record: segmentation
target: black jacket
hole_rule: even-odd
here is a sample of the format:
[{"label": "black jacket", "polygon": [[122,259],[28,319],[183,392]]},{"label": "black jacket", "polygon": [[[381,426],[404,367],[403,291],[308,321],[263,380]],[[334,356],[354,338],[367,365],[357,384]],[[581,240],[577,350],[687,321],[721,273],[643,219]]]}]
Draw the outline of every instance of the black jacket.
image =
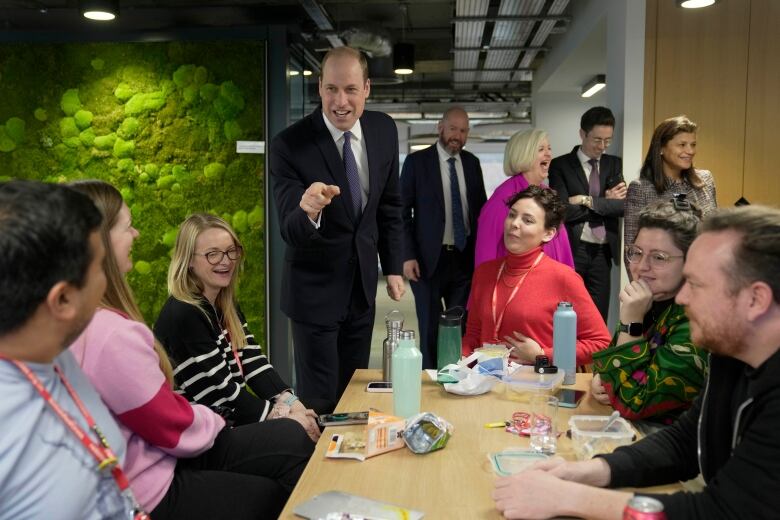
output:
[{"label": "black jacket", "polygon": [[[291,319],[318,324],[327,324],[344,318],[349,308],[354,277],[360,276],[368,306],[374,305],[378,276],[376,257],[378,252],[384,274],[402,275],[403,228],[399,182],[397,129],[392,119],[384,113],[365,111],[360,119],[368,160],[370,186],[368,200],[360,218],[353,214],[348,180],[338,150],[318,108],[311,114],[279,133],[270,144],[269,163],[273,192],[278,211],[281,234],[287,246],[282,281],[281,308]],[[319,229],[314,228],[299,204],[304,191],[315,181],[340,186],[341,192],[323,212]]]},{"label": "black jacket", "polygon": [[571,152],[553,159],[549,171],[549,186],[555,190],[566,207],[565,224],[573,253],[578,249],[584,223],[604,224],[613,262],[618,266],[623,255],[620,251],[620,234],[619,219],[624,214],[624,200],[608,199],[604,197],[605,191],[624,181],[622,173],[622,161],[620,157],[606,154],[602,154],[599,161],[600,183],[599,197],[593,197],[593,209],[580,205],[573,205],[568,203],[569,196],[589,194],[589,185],[577,153],[579,146],[575,146]]},{"label": "black jacket", "polygon": [[670,483],[694,478],[700,471],[708,486],[700,493],[677,493],[670,495],[652,495],[663,502],[668,519],[780,519],[780,376],[780,350],[763,364],[754,370],[733,358],[711,355],[710,372],[705,390],[675,424],[631,446],[620,448],[605,458],[612,471],[611,487],[637,487]]},{"label": "black jacket", "polygon": [[[418,261],[423,279],[431,277],[436,269],[442,248],[445,222],[445,208],[438,149],[436,143],[428,148],[411,154],[405,160],[400,181],[403,204],[404,236],[404,261],[414,259]],[[466,186],[470,231],[465,252],[473,258],[473,254],[479,214],[486,201],[486,195],[481,167],[478,157],[462,149],[460,154]]]}]

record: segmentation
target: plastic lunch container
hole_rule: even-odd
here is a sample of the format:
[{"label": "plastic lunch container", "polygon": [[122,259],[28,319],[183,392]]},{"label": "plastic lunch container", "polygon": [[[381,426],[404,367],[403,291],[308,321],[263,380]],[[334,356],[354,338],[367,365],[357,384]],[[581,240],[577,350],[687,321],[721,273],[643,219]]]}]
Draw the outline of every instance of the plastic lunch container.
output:
[{"label": "plastic lunch container", "polygon": [[522,401],[527,401],[532,394],[554,394],[561,387],[564,376],[563,370],[550,374],[539,374],[535,372],[533,366],[525,365],[521,365],[514,372],[503,379],[505,385],[507,397],[513,400]]},{"label": "plastic lunch container", "polygon": [[611,417],[607,416],[582,415],[575,415],[569,418],[569,426],[571,430],[572,443],[577,460],[587,460],[598,454],[611,453],[617,447],[630,444],[635,437],[635,431],[627,420],[621,417],[616,419],[609,427],[608,431],[602,431]]}]

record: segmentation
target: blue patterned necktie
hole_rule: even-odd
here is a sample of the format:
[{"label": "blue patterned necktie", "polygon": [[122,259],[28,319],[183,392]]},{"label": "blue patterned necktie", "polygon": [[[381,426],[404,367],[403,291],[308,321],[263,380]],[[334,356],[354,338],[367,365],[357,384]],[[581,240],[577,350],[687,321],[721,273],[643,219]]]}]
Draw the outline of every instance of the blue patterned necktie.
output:
[{"label": "blue patterned necktie", "polygon": [[[596,159],[591,159],[588,161],[591,166],[591,171],[589,181],[589,195],[593,198],[598,198],[600,193],[600,182],[599,161]],[[591,224],[590,228],[594,236],[600,240],[604,240],[606,236],[606,230],[604,224],[596,225]]]},{"label": "blue patterned necktie", "polygon": [[360,216],[362,209],[362,189],[356,160],[350,145],[350,139],[353,134],[349,131],[344,132],[343,157],[344,166],[350,189],[350,193],[353,205],[353,209],[355,216]]},{"label": "blue patterned necktie", "polygon": [[455,166],[455,158],[451,157],[447,161],[449,164],[449,170],[452,206],[452,217],[454,241],[455,247],[460,251],[464,250],[466,243],[466,231],[463,216],[463,209],[459,187],[459,183]]}]

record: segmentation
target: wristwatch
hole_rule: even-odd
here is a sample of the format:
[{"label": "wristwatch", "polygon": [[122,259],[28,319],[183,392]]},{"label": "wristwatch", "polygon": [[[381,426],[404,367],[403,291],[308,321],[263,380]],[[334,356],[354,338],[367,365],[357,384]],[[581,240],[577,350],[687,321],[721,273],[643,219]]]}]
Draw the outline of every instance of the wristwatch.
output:
[{"label": "wristwatch", "polygon": [[639,337],[643,335],[643,323],[639,322],[633,322],[626,324],[620,322],[618,328],[619,332],[625,332],[634,337]]}]

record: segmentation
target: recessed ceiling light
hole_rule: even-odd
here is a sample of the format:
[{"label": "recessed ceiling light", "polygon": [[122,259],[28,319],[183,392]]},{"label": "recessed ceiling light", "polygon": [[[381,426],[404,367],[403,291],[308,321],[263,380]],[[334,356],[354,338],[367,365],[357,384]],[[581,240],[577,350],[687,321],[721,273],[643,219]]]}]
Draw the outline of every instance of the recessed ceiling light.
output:
[{"label": "recessed ceiling light", "polygon": [[678,5],[681,7],[690,9],[707,7],[712,5],[718,0],[677,0]]},{"label": "recessed ceiling light", "polygon": [[110,21],[115,19],[119,12],[118,0],[81,0],[79,4],[80,11],[85,18],[96,21]]}]

